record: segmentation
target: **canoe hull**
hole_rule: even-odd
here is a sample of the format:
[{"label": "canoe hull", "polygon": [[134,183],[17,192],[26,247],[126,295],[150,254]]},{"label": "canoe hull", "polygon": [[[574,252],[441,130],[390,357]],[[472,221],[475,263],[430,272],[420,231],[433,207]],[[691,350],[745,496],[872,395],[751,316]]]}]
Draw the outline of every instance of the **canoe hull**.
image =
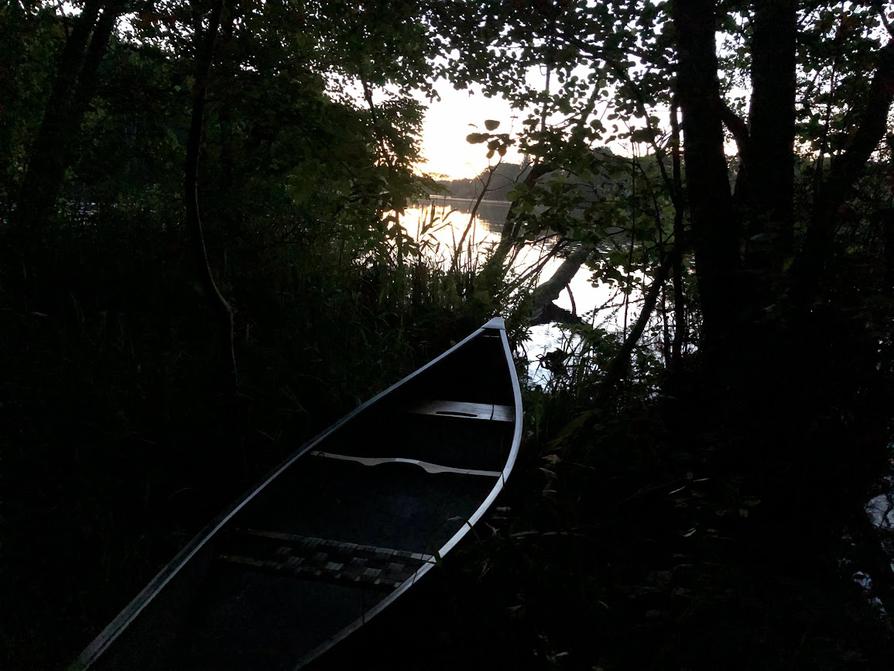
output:
[{"label": "canoe hull", "polygon": [[521,436],[521,395],[502,320],[495,319],[425,366],[367,402],[301,448],[188,545],[87,648],[73,667],[81,669],[295,669],[307,664],[384,609],[425,574],[469,531],[496,498],[515,462]]}]

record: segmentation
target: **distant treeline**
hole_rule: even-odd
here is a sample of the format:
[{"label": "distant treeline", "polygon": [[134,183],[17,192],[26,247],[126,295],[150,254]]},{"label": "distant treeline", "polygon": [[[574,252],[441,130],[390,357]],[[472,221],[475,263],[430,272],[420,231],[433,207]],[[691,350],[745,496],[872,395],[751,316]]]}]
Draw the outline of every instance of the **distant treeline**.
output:
[{"label": "distant treeline", "polygon": [[[587,178],[573,175],[566,171],[558,170],[550,170],[537,182],[544,184],[559,180],[574,184],[586,200],[591,200],[595,196],[594,187],[598,188],[603,198],[620,190],[630,189],[630,160],[616,155],[609,149],[604,147],[594,148]],[[531,166],[512,163],[501,163],[493,168],[494,172],[488,183],[491,168],[486,168],[473,178],[450,180],[438,180],[437,184],[445,189],[445,195],[456,198],[475,199],[486,188],[485,200],[509,201],[512,190],[525,179]],[[652,160],[646,159],[657,171],[657,165]]]},{"label": "distant treeline", "polygon": [[[512,163],[502,163],[496,166],[494,174],[490,181],[485,198],[489,200],[510,200],[509,195],[515,185],[523,179],[524,173],[528,170],[528,166]],[[436,183],[445,189],[447,195],[457,198],[476,199],[487,182],[490,168],[484,170],[474,178],[451,180],[440,180]]]}]

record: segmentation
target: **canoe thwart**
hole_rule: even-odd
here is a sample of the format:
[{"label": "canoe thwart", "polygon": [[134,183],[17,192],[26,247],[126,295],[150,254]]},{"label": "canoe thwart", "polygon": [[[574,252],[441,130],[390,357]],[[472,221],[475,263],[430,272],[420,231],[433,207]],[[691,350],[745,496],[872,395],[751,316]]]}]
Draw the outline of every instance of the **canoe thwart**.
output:
[{"label": "canoe thwart", "polygon": [[309,453],[313,456],[358,463],[367,466],[376,466],[397,463],[414,465],[419,467],[430,474],[443,474],[468,475],[490,477],[501,477],[501,471],[459,468],[415,459],[396,457],[364,457],[319,451]]},{"label": "canoe thwart", "polygon": [[426,400],[407,407],[408,411],[415,414],[473,419],[506,422],[513,422],[515,418],[512,406],[503,405],[437,400]]},{"label": "canoe thwart", "polygon": [[393,589],[411,577],[422,565],[436,562],[432,555],[389,548],[279,532],[250,529],[238,529],[229,534],[227,545],[218,555],[218,561],[244,568],[289,575],[299,578],[320,580]]}]

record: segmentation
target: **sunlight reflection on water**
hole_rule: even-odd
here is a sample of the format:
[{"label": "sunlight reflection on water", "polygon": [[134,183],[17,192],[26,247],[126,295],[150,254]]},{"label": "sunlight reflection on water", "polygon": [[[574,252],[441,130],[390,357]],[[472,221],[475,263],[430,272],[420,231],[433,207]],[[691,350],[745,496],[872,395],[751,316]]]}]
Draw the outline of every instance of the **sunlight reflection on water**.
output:
[{"label": "sunlight reflection on water", "polygon": [[[432,200],[406,209],[400,216],[401,225],[426,251],[431,258],[444,265],[451,263],[459,243],[463,243],[459,258],[461,267],[479,266],[499,242],[501,229],[509,208],[507,201],[482,201],[476,216],[471,218],[474,200],[436,197]],[[574,313],[596,326],[612,331],[620,331],[624,328],[623,297],[617,287],[591,281],[591,271],[583,266],[556,301],[556,305]],[[531,327],[529,337],[522,345],[529,362],[528,371],[530,381],[539,385],[545,384],[550,374],[540,365],[540,358],[547,353],[568,346],[567,335],[555,322]],[[515,258],[510,273],[518,278],[540,265],[548,253],[552,240],[538,245],[526,245]],[[562,263],[562,258],[551,258],[545,262],[539,273],[538,283],[548,279]],[[627,323],[632,325],[640,311],[635,294],[629,304]]]}]

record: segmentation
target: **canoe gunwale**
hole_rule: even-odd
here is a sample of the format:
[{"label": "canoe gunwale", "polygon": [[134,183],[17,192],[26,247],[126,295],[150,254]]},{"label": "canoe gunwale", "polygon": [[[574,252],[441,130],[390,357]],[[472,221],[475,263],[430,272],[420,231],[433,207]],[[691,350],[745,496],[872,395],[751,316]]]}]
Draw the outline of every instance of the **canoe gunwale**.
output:
[{"label": "canoe gunwale", "polygon": [[[455,534],[438,550],[434,554],[435,562],[426,562],[409,578],[381,601],[350,625],[342,630],[300,659],[293,668],[296,671],[315,659],[362,626],[390,605],[435,566],[473,527],[487,511],[504,487],[517,458],[520,445],[523,426],[523,417],[521,392],[517,373],[502,318],[495,318],[461,342],[464,344],[487,329],[498,329],[513,389],[514,415],[515,422],[510,452],[505,465],[489,494]],[[446,356],[461,345],[457,345],[442,356]],[[443,358],[439,356],[433,363]]]},{"label": "canoe gunwale", "polygon": [[502,318],[495,317],[438,356],[366,401],[306,442],[228,508],[194,536],[149,582],[88,645],[68,669],[70,671],[84,671],[92,666],[154,599],[233,517],[298,460],[339,429],[406,384],[488,331],[498,331],[512,386],[515,424],[509,456],[491,491],[478,508],[452,537],[434,554],[435,561],[426,563],[391,593],[359,618],[299,660],[293,668],[298,669],[310,662],[371,619],[405,592],[459,542],[488,509],[503,488],[516,460],[521,440],[522,424],[522,403],[519,382]]}]

